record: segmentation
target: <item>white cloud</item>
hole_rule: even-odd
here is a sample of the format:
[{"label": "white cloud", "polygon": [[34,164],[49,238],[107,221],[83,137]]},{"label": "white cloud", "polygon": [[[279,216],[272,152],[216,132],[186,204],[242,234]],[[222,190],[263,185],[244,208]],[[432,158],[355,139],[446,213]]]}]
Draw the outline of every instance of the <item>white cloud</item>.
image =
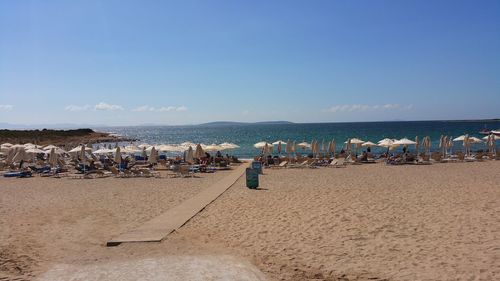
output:
[{"label": "white cloud", "polygon": [[153,112],[170,112],[175,111],[179,112],[186,111],[189,109],[185,106],[181,106],[177,107],[174,106],[162,107],[157,108],[146,105],[144,105],[133,109],[132,110],[132,111],[139,112],[148,112],[146,111]]},{"label": "white cloud", "polygon": [[411,110],[413,107],[413,105],[388,104],[380,105],[372,105],[356,104],[353,104],[349,105],[340,105],[332,106],[325,111],[334,113],[343,112],[350,112],[371,111],[377,111],[400,110]]},{"label": "white cloud", "polygon": [[137,112],[153,111],[154,111],[154,108],[152,107],[150,107],[146,105],[142,106],[141,106],[131,110]]},{"label": "white cloud", "polygon": [[74,105],[69,105],[64,108],[65,111],[70,111],[74,112],[79,111],[85,111],[90,109],[92,107],[89,105],[80,106]]},{"label": "white cloud", "polygon": [[119,105],[114,105],[103,102],[97,103],[94,107],[95,110],[110,111],[123,110],[125,109],[121,106]]},{"label": "white cloud", "polygon": [[0,112],[8,112],[12,110],[13,109],[13,105],[1,105],[0,103]]}]

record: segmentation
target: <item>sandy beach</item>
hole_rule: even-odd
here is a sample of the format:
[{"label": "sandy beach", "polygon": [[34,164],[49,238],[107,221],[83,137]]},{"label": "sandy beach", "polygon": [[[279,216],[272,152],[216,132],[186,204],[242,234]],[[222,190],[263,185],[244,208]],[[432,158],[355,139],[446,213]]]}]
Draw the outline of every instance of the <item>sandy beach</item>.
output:
[{"label": "sandy beach", "polygon": [[179,256],[228,255],[246,260],[261,270],[269,280],[498,280],[500,276],[500,173],[500,161],[437,164],[420,166],[387,166],[383,164],[356,165],[345,168],[293,169],[266,170],[261,179],[261,190],[250,190],[245,187],[244,178],[240,178],[236,184],[179,230],[170,235],[161,243],[125,244],[110,248],[105,247],[106,239],[137,226],[189,198],[224,176],[226,172],[201,175],[197,178],[177,179],[117,179],[113,178],[86,180],[44,178],[18,179],[0,178],[0,280],[34,280],[52,267],[61,264],[87,265],[109,262],[117,263],[139,259]]}]

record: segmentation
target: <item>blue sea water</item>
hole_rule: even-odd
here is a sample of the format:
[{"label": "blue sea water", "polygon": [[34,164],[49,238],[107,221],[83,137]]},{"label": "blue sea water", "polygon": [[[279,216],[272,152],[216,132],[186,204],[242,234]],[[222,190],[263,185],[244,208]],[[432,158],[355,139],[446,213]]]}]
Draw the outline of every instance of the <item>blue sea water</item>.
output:
[{"label": "blue sea water", "polygon": [[[255,124],[233,125],[165,126],[149,126],[117,127],[95,128],[96,130],[116,133],[122,136],[139,139],[138,143],[161,144],[176,144],[188,141],[207,144],[215,143],[230,142],[238,144],[240,148],[228,152],[241,157],[248,158],[257,155],[259,151],[253,147],[253,144],[262,141],[273,142],[277,140],[294,140],[298,142],[306,141],[310,143],[312,139],[328,142],[335,138],[337,145],[337,151],[341,149],[343,143],[346,139],[355,137],[367,141],[371,141],[375,143],[384,138],[401,138],[406,137],[413,140],[417,135],[420,139],[425,136],[431,136],[432,148],[437,150],[441,134],[456,137],[467,133],[480,138],[485,137],[478,132],[486,127],[491,130],[500,129],[500,121],[406,121],[404,122],[372,122],[338,123],[290,124]],[[477,144],[473,146],[473,150],[485,149],[484,144]],[[463,145],[459,142],[455,142],[454,150],[461,150]],[[374,148],[375,152],[383,152],[384,148]]]}]

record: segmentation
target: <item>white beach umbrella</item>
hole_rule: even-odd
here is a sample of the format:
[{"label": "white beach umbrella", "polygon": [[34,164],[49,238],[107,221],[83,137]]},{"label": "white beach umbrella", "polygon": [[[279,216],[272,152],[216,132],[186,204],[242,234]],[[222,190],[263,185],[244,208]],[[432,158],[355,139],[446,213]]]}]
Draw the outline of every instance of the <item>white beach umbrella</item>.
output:
[{"label": "white beach umbrella", "polygon": [[362,146],[365,147],[371,147],[376,146],[376,144],[370,141],[369,141],[362,143]]},{"label": "white beach umbrella", "polygon": [[481,143],[484,142],[480,139],[476,137],[469,137],[468,142],[471,143]]},{"label": "white beach umbrella", "polygon": [[296,146],[301,148],[305,150],[305,149],[310,148],[311,148],[311,144],[310,144],[306,142],[302,142],[296,145]]},{"label": "white beach umbrella", "polygon": [[87,162],[86,150],[87,150],[85,146],[81,146],[80,149],[80,153],[78,154],[80,158],[84,164]]},{"label": "white beach umbrella", "polygon": [[463,140],[464,154],[467,155],[468,155],[469,151],[468,150],[469,144],[468,140],[469,136],[466,134]]},{"label": "white beach umbrella", "polygon": [[140,148],[147,148],[151,146],[152,145],[145,143],[143,143],[137,146]]},{"label": "white beach umbrella", "polygon": [[415,148],[417,155],[419,154],[419,150],[420,142],[418,136],[416,136],[415,139]]},{"label": "white beach umbrella", "polygon": [[260,141],[262,142],[255,143],[254,146],[256,148],[261,149],[265,147],[266,145],[268,146],[273,145],[264,141]]},{"label": "white beach umbrella", "polygon": [[454,138],[453,141],[458,142],[458,141],[462,141],[463,142],[466,136],[467,135],[461,135],[461,136]]},{"label": "white beach umbrella", "polygon": [[16,148],[12,148],[7,151],[7,152],[5,161],[7,165],[10,165],[13,161],[13,159],[17,151],[17,149]]},{"label": "white beach umbrella", "polygon": [[156,149],[154,148],[156,147],[152,147],[150,156],[148,160],[149,163],[152,164],[156,164],[158,161],[158,153]]},{"label": "white beach umbrella", "polygon": [[223,142],[225,143],[221,143],[219,146],[224,148],[225,149],[235,149],[241,147],[238,145],[233,143]]},{"label": "white beach umbrella", "polygon": [[139,147],[135,145],[132,144],[124,147],[124,151],[122,152],[129,153],[137,153],[142,151],[143,150]]},{"label": "white beach umbrella", "polygon": [[282,140],[279,140],[274,142],[273,141],[272,145],[285,145],[288,143]]},{"label": "white beach umbrella", "polygon": [[24,147],[18,147],[16,153],[13,158],[12,161],[13,162],[20,162],[22,160],[26,160],[26,155]]},{"label": "white beach umbrella", "polygon": [[4,143],[2,144],[1,145],[1,146],[6,147],[11,147],[14,145],[10,143]]},{"label": "white beach umbrella", "polygon": [[353,144],[362,144],[366,142],[362,140],[357,138],[352,138],[351,140],[350,138],[350,143]]},{"label": "white beach umbrella", "polygon": [[448,152],[451,154],[452,154],[453,142],[452,137],[449,137],[447,140],[447,149],[451,150]]},{"label": "white beach umbrella", "polygon": [[291,150],[291,144],[289,139],[286,143],[285,148],[285,153],[288,155],[292,153]]},{"label": "white beach umbrella", "polygon": [[393,143],[393,145],[413,145],[417,143],[413,141],[406,138],[404,138],[399,140],[398,140]]},{"label": "white beach umbrella", "polygon": [[30,154],[44,154],[47,152],[45,151],[35,147],[32,148],[30,148],[24,151],[27,153]]},{"label": "white beach umbrella", "polygon": [[93,152],[95,154],[107,154],[115,151],[113,150],[111,150],[106,148],[103,148],[99,149]]},{"label": "white beach umbrella", "polygon": [[43,149],[46,150],[51,150],[53,148],[59,148],[57,146],[53,145],[46,145],[48,146],[44,146]]},{"label": "white beach umbrella", "polygon": [[491,134],[489,135],[488,135],[482,138],[484,141],[488,141],[488,139],[490,136],[494,138],[494,140],[500,140],[500,136],[495,135]]},{"label": "white beach umbrella", "polygon": [[208,145],[204,148],[202,148],[206,151],[210,151],[213,152],[225,150],[224,148],[220,146],[215,144],[210,144],[212,145]]},{"label": "white beach umbrella", "polygon": [[51,167],[55,167],[57,165],[58,155],[56,152],[56,148],[52,147],[54,148],[51,148],[49,156],[49,164]]},{"label": "white beach umbrella", "polygon": [[122,160],[121,154],[121,150],[119,146],[117,146],[115,151],[114,162],[118,163],[116,164],[121,164]]},{"label": "white beach umbrella", "polygon": [[205,156],[205,152],[204,152],[202,147],[201,144],[199,144],[196,146],[195,155],[194,153],[195,158],[201,159],[202,158]]},{"label": "white beach umbrella", "polygon": [[194,163],[194,152],[192,147],[190,145],[188,149],[186,152],[186,157],[185,161],[190,164]]},{"label": "white beach umbrella", "polygon": [[67,152],[70,153],[81,153],[82,149],[82,147],[87,151],[92,151],[92,149],[90,148],[88,148],[84,146],[78,146],[74,148]]}]

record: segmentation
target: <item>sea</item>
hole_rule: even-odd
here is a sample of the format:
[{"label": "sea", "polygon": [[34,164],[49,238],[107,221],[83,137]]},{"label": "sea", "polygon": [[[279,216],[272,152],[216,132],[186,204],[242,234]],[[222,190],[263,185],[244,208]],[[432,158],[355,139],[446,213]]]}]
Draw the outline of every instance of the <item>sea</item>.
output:
[{"label": "sea", "polygon": [[[179,144],[185,142],[201,143],[206,144],[229,142],[237,144],[239,148],[223,152],[243,158],[250,158],[259,154],[259,150],[253,147],[256,142],[266,141],[271,143],[280,140],[301,142],[305,141],[309,143],[314,139],[326,143],[335,139],[338,152],[348,138],[356,138],[376,143],[383,138],[392,138],[399,139],[405,137],[414,140],[417,135],[421,139],[425,136],[429,136],[431,140],[431,149],[436,150],[439,146],[440,135],[446,135],[454,138],[464,134],[467,134],[481,138],[485,136],[478,133],[483,129],[494,130],[500,129],[500,120],[498,121],[414,121],[380,122],[325,123],[257,124],[231,124],[209,125],[171,126],[139,126],[94,128],[95,130],[112,133],[129,138],[138,140],[136,144],[144,143],[153,144]],[[485,149],[485,144],[473,144],[472,151]],[[461,142],[455,142],[452,150],[463,150]],[[384,152],[385,148],[372,148],[372,152]],[[497,148],[500,145],[500,141],[497,141]]]}]

